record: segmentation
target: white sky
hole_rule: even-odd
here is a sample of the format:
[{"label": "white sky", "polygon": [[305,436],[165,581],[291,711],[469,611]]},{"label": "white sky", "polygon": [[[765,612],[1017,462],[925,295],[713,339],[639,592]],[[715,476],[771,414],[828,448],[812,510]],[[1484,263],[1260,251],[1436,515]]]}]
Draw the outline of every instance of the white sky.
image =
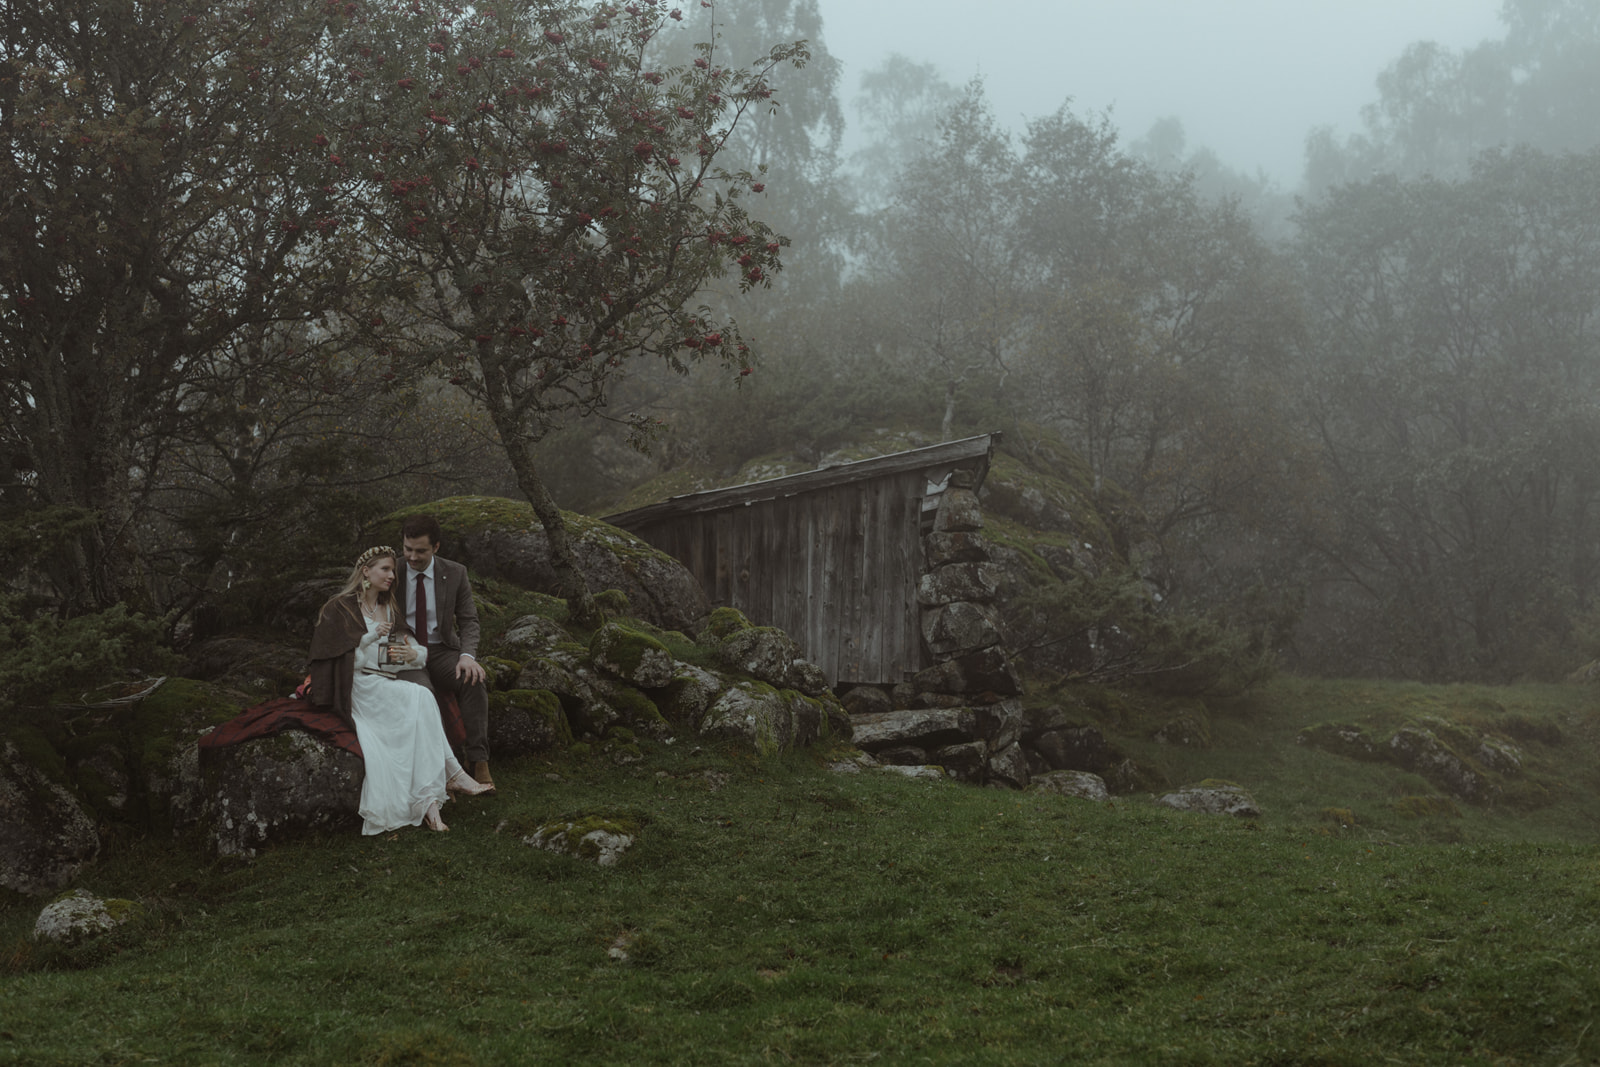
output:
[{"label": "white sky", "polygon": [[1125,141],[1140,138],[1158,118],[1174,114],[1183,122],[1190,148],[1209,146],[1231,167],[1253,174],[1258,168],[1287,189],[1300,179],[1305,134],[1325,123],[1347,133],[1359,129],[1359,109],[1376,97],[1375,78],[1410,42],[1427,39],[1457,50],[1500,35],[1499,0],[989,0],[819,0],[827,48],[844,63],[841,87],[848,114],[862,75],[893,52],[936,65],[957,85],[980,73],[999,119],[1020,130],[1023,120],[1051,113],[1071,96],[1075,112],[1096,112],[1109,107]]}]

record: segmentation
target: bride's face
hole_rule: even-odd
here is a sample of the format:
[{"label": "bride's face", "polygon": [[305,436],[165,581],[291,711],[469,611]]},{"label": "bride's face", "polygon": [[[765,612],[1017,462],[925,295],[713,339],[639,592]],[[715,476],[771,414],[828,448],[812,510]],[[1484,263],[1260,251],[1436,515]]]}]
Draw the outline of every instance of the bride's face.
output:
[{"label": "bride's face", "polygon": [[387,592],[395,580],[395,570],[394,559],[387,557],[381,557],[364,569],[363,575],[380,594]]}]

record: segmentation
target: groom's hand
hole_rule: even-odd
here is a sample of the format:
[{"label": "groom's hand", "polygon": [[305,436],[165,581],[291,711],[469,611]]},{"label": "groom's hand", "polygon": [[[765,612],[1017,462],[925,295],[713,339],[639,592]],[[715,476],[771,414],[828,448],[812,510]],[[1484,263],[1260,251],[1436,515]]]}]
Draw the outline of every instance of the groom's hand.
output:
[{"label": "groom's hand", "polygon": [[486,677],[486,672],[476,659],[463,655],[458,661],[455,673],[459,683],[469,686],[482,683]]}]

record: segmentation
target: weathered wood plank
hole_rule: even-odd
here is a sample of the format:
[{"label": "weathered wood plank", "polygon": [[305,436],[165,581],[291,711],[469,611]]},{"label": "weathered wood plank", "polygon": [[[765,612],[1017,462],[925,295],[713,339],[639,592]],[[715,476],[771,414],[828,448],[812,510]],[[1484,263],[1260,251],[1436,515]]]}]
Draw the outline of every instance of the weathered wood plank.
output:
[{"label": "weathered wood plank", "polygon": [[[604,521],[630,530],[662,519],[741,505],[754,501],[826,489],[867,479],[955,464],[982,457],[986,460],[1002,436],[998,431],[960,440],[750,484],[681,495],[660,503],[604,517]],[[988,462],[979,465],[979,479],[987,472]]]}]

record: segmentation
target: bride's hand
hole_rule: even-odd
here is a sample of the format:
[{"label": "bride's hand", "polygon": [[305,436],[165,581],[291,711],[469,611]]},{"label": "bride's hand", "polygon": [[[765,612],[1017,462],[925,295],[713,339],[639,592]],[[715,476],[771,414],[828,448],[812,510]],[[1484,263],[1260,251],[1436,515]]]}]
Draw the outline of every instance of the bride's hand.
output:
[{"label": "bride's hand", "polygon": [[392,623],[388,622],[379,622],[376,628],[376,632],[379,637],[384,636],[390,633],[392,628]]}]

